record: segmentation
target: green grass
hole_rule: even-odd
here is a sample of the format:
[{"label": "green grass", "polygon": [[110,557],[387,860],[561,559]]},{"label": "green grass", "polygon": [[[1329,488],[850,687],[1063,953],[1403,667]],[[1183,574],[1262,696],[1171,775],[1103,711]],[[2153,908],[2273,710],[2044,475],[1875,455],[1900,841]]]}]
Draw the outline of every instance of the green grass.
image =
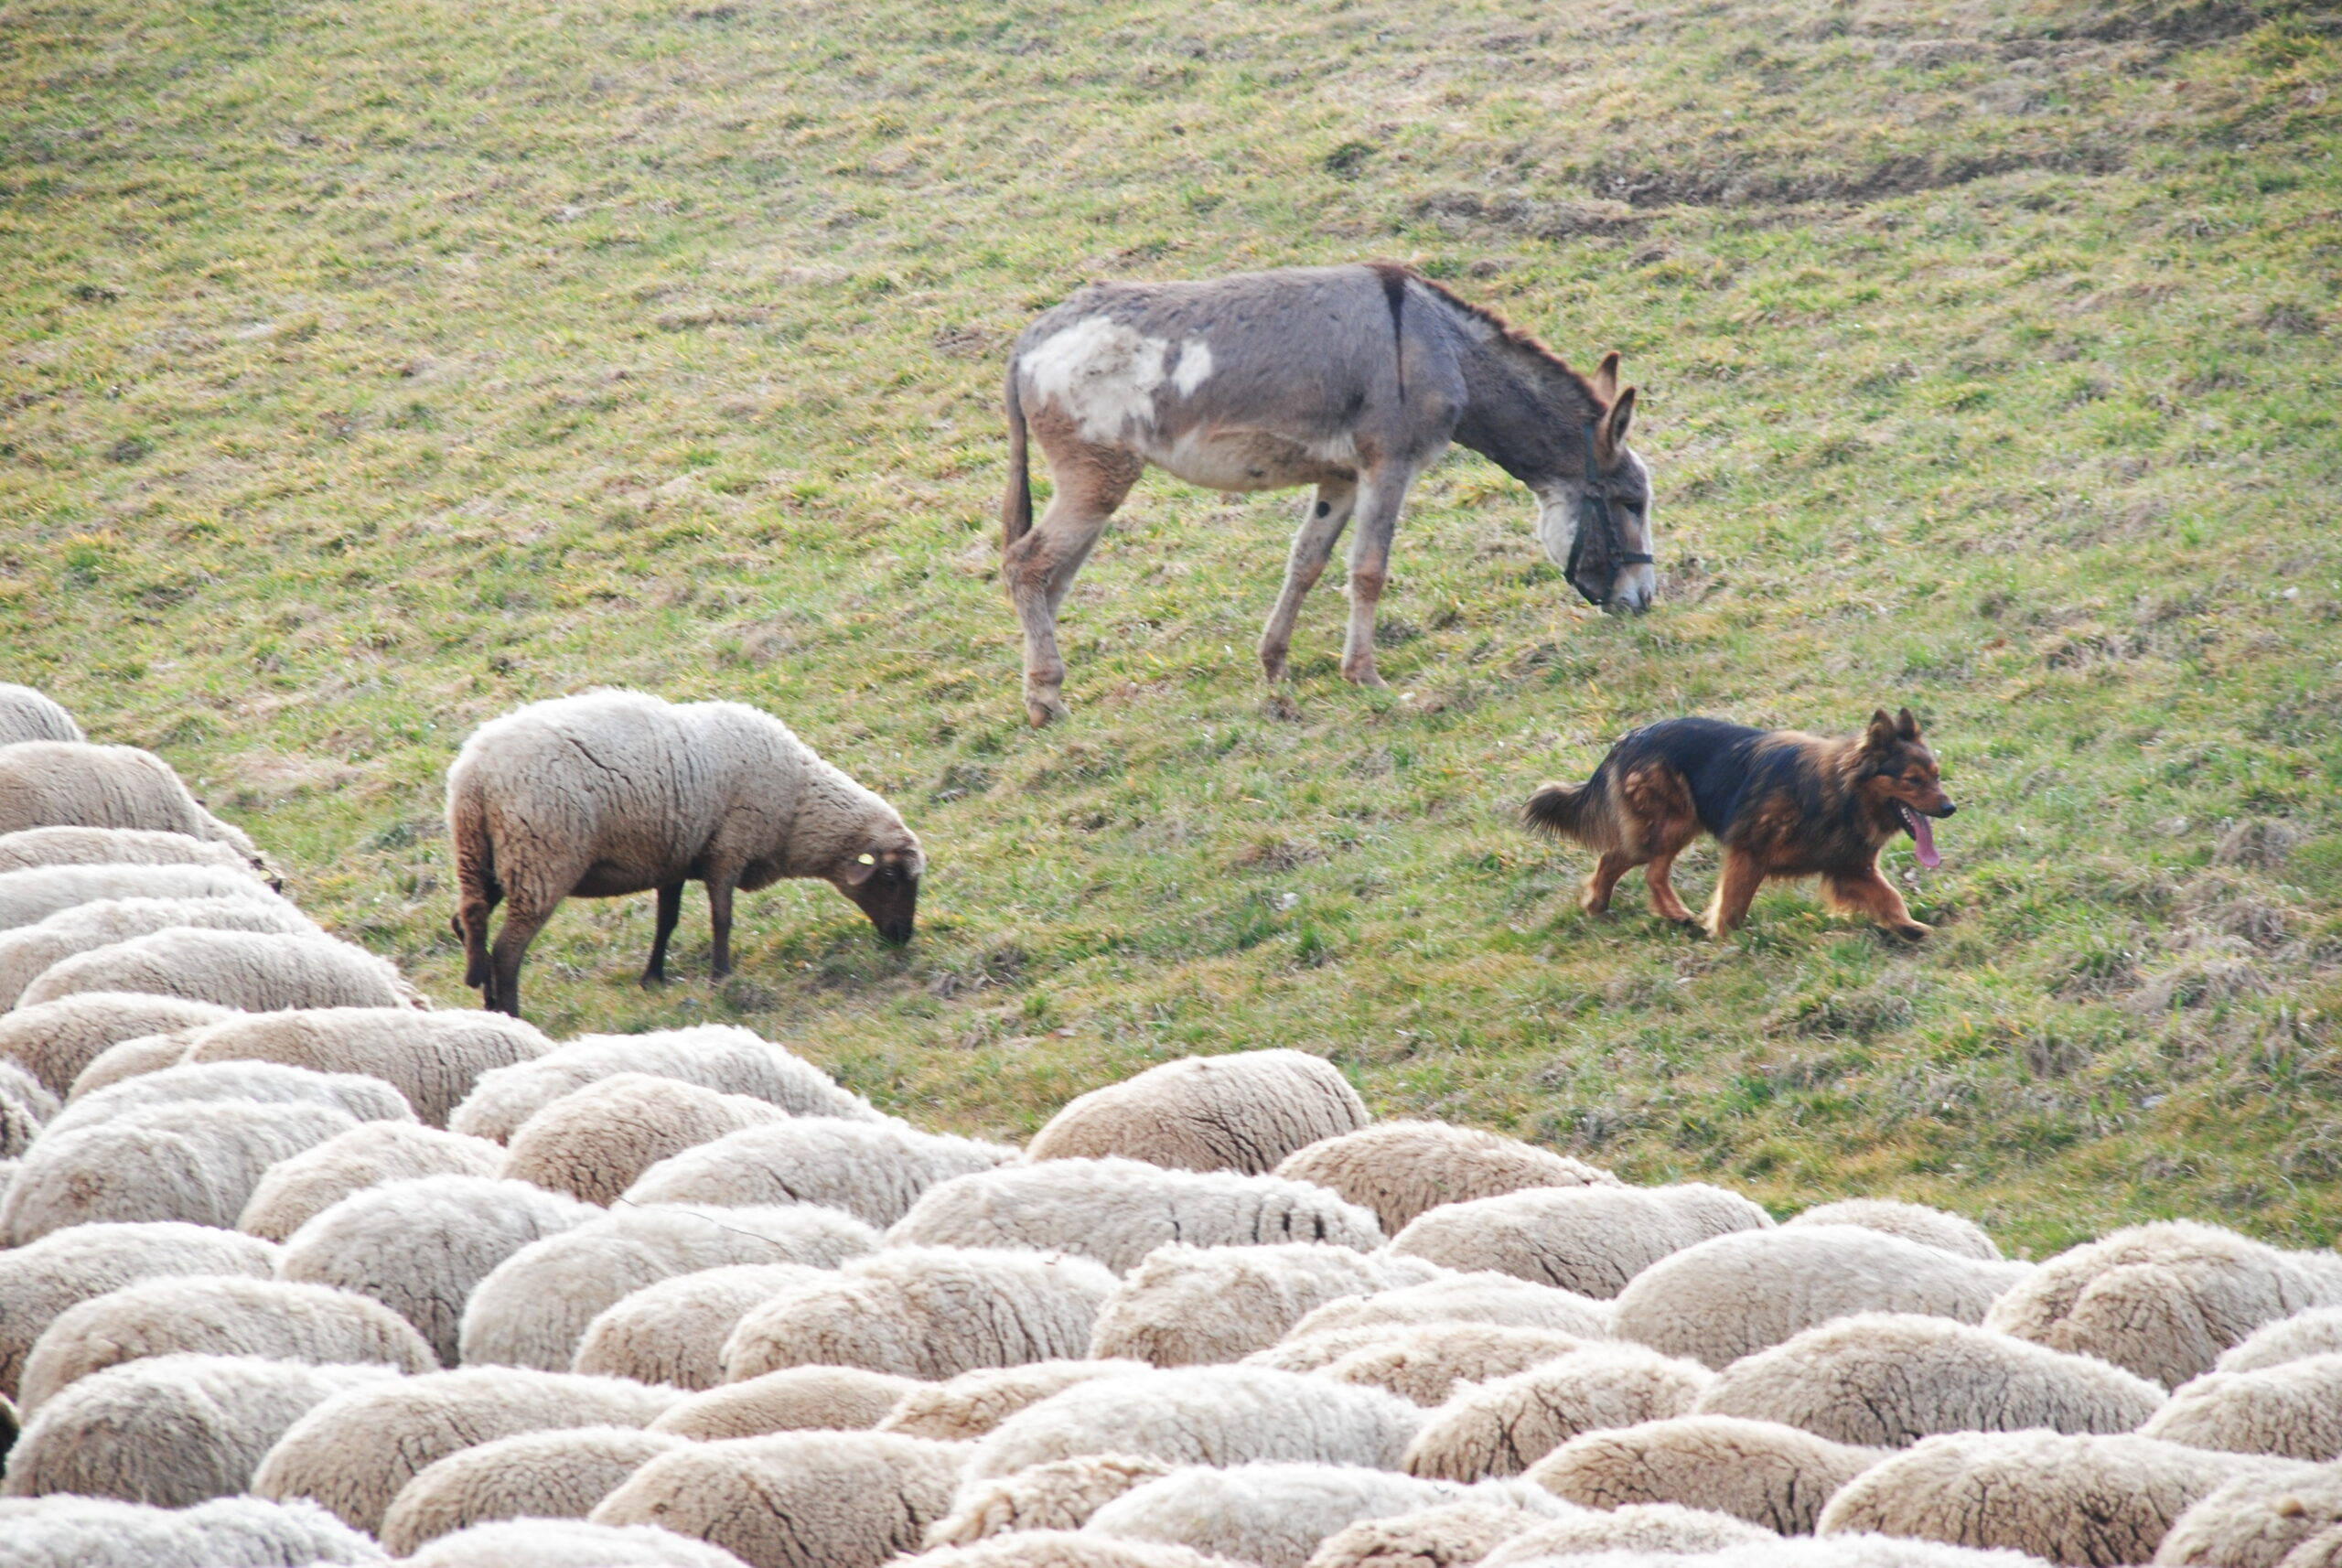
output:
[{"label": "green grass", "polygon": [[[2338,556],[2342,42],[2326,6],[2218,0],[1564,7],[1370,0],[1297,5],[804,4],[17,0],[0,12],[0,674],[48,687],[100,736],[155,746],[289,865],[300,901],[461,1005],[439,780],[469,728],[516,703],[600,683],[764,704],[905,810],[933,857],[918,943],[889,953],[832,891],[799,884],[745,899],[737,977],[709,983],[703,901],[688,900],[679,984],[641,992],[648,899],[569,905],[532,956],[531,1012],[556,1033],[741,1018],[925,1123],[1020,1136],[1070,1094],[1182,1053],[1297,1045],[1341,1063],[1379,1110],[1497,1126],[1649,1179],[1713,1178],[1784,1208],[1853,1191],[1949,1204],[2036,1251],[2128,1220],[2187,1213],[2289,1242],[2330,1241],[2342,1221],[2342,556]],[[1388,693],[1350,690],[1334,673],[1342,602],[1328,582],[1305,611],[1289,696],[1264,693],[1252,658],[1298,499],[1230,502],[1152,476],[1117,521],[1069,603],[1069,725],[1022,726],[1015,623],[994,579],[1001,356],[1023,320],[1086,281],[1371,256],[1407,258],[1586,361],[1617,345],[1647,397],[1637,441],[1655,467],[1666,600],[1636,621],[1585,614],[1531,541],[1526,494],[1468,454],[1429,475],[1402,524],[1383,620]],[[1922,713],[1962,810],[1912,902],[1941,932],[1920,952],[1821,915],[1809,888],[1767,891],[1736,940],[1693,942],[1635,912],[1590,922],[1570,902],[1583,858],[1524,838],[1513,811],[1540,779],[1584,776],[1623,727],[1686,711],[1838,731],[1905,701]]]}]

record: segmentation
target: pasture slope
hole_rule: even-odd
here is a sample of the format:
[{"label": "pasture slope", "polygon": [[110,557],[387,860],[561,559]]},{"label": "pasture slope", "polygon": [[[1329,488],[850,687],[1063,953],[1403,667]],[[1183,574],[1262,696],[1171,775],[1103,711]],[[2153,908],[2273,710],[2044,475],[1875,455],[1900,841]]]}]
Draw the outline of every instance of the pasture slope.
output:
[{"label": "pasture slope", "polygon": [[[509,705],[598,682],[763,703],[905,809],[935,859],[918,944],[891,954],[829,889],[792,885],[745,900],[737,979],[711,987],[696,892],[670,990],[639,991],[650,901],[569,905],[535,951],[532,1008],[555,1032],[745,1018],[928,1124],[1023,1135],[1068,1095],[1184,1052],[1294,1044],[1340,1062],[1383,1113],[1429,1112],[1540,1139],[1645,1181],[1710,1176],[1783,1205],[1858,1189],[1950,1206],[2037,1253],[2132,1219],[2187,1213],[2298,1246],[2342,1225],[2342,38],[2330,5],[2279,0],[1664,0],[1563,6],[1469,0],[941,5],[926,0],[13,0],[0,52],[0,674],[48,687],[102,736],[157,747],[288,865],[302,903],[463,1005],[438,790],[459,738]],[[1666,601],[1636,621],[1584,614],[1531,542],[1527,496],[1464,456],[1431,475],[1402,531],[1383,620],[1389,693],[1353,692],[1334,676],[1341,600],[1328,581],[1305,611],[1289,695],[1262,690],[1252,657],[1299,497],[1234,503],[1150,478],[1084,573],[1067,620],[1073,723],[1037,735],[1020,723],[1015,626],[994,579],[1000,358],[1021,320],[1086,280],[1376,256],[1407,258],[1585,360],[1616,345],[1649,399],[1637,440],[1657,469]],[[1527,840],[1513,814],[1541,779],[1583,776],[1624,726],[1675,712],[1845,730],[1882,701],[1921,711],[1963,809],[1912,902],[1941,932],[1916,953],[1778,890],[1724,945],[1574,909],[1581,858]]]}]

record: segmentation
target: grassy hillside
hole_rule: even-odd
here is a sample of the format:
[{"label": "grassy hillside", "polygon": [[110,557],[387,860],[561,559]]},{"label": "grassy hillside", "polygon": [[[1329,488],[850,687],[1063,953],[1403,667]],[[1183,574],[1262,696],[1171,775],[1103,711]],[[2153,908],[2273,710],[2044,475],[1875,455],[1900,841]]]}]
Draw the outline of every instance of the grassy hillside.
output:
[{"label": "grassy hillside", "polygon": [[[558,1032],[742,1018],[929,1124],[1022,1135],[1069,1094],[1180,1053],[1295,1045],[1340,1062],[1380,1109],[1494,1125],[1650,1179],[1712,1177],[1784,1208],[1856,1190],[1949,1204],[2036,1251],[2123,1220],[2185,1212],[2299,1243],[2342,1227],[2342,433],[2337,423],[2342,250],[2342,39],[2327,6],[2272,0],[1724,0],[1577,7],[1424,0],[947,6],[919,0],[607,0],[491,6],[437,0],[16,0],[0,10],[0,675],[50,688],[101,736],[156,746],[290,865],[303,903],[462,1004],[438,781],[468,728],[512,704],[601,682],[762,703],[906,809],[934,858],[919,942],[893,954],[824,886],[746,898],[737,977],[708,983],[704,900],[687,899],[679,984],[639,991],[650,901],[569,905],[527,972],[532,1015]],[[1383,619],[1388,693],[1350,690],[1333,673],[1343,603],[1328,580],[1305,612],[1289,694],[1266,693],[1252,658],[1298,498],[1235,502],[1150,477],[1101,545],[1068,610],[1069,725],[1022,726],[1015,623],[994,578],[1001,356],[1023,319],[1086,281],[1377,256],[1406,258],[1585,360],[1616,345],[1647,397],[1637,441],[1656,469],[1665,602],[1638,621],[1586,614],[1532,542],[1526,494],[1466,454],[1432,474],[1402,525]],[[1885,702],[1921,712],[1962,806],[1937,875],[1888,856],[1938,939],[1921,952],[1821,915],[1808,889],[1768,892],[1739,939],[1702,944],[1631,912],[1590,922],[1570,902],[1583,858],[1526,840],[1512,814],[1541,779],[1583,776],[1623,727],[1685,711],[1843,731]]]}]

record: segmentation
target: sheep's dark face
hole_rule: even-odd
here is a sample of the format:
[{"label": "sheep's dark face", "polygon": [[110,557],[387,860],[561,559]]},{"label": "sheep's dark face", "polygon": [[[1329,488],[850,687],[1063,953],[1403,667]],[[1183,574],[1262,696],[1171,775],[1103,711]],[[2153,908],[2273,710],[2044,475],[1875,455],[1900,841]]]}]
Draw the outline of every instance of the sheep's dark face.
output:
[{"label": "sheep's dark face", "polygon": [[894,946],[908,942],[914,934],[916,910],[923,858],[915,845],[908,848],[891,847],[866,851],[852,862],[835,882],[840,890],[865,914],[882,940]]}]

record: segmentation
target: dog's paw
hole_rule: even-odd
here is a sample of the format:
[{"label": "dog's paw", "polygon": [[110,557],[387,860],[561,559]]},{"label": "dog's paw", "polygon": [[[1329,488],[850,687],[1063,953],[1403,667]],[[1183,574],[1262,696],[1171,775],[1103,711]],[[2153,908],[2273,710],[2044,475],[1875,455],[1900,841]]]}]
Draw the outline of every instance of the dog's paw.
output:
[{"label": "dog's paw", "polygon": [[1924,940],[1933,933],[1933,928],[1921,922],[1914,921],[1894,928],[1895,933],[1908,941],[1917,942]]}]

